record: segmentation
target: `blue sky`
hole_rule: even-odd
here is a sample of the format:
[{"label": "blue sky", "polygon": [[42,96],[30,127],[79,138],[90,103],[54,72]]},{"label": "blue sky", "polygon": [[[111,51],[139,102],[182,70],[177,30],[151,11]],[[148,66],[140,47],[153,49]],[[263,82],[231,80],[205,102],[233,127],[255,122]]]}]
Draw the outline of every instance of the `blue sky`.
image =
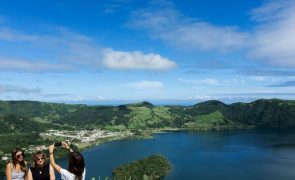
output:
[{"label": "blue sky", "polygon": [[147,100],[153,102],[190,102],[194,103],[211,99],[215,99],[230,103],[240,101],[245,102],[260,98],[272,98],[295,99],[295,2],[291,0],[278,0],[274,1],[266,0],[230,0],[224,1],[214,0],[200,1],[202,0],[172,1],[160,0],[154,1],[132,0],[91,0],[87,1],[39,0],[22,1],[0,0],[0,100],[33,100],[55,102],[88,103],[101,104],[109,102],[126,102]]}]

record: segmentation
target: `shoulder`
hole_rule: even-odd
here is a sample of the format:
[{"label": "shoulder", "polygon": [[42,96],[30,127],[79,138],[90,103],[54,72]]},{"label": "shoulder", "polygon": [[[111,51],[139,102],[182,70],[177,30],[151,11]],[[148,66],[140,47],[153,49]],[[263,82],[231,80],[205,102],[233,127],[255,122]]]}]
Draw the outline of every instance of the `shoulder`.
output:
[{"label": "shoulder", "polygon": [[70,173],[68,170],[61,168],[60,172],[61,174],[64,173],[62,174]]},{"label": "shoulder", "polygon": [[67,170],[66,170],[62,168],[61,167],[60,174],[61,174],[61,178],[66,180],[69,179],[74,179],[75,176]]},{"label": "shoulder", "polygon": [[68,170],[61,168],[60,173],[63,175],[71,175],[71,174]]},{"label": "shoulder", "polygon": [[6,166],[6,168],[13,169],[13,165],[10,161]]}]

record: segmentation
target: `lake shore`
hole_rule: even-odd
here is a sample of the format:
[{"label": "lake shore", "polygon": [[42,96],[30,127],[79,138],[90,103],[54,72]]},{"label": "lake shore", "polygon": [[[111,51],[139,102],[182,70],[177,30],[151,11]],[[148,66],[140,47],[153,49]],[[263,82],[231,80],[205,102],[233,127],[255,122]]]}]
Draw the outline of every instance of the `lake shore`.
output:
[{"label": "lake shore", "polygon": [[74,144],[82,151],[108,142],[114,141],[128,139],[148,139],[153,138],[153,136],[154,134],[163,133],[175,132],[180,131],[185,131],[189,129],[183,128],[160,128],[158,129],[139,130],[134,130],[134,132],[128,130],[126,134],[126,132],[120,132],[121,134],[120,136],[103,138],[100,138],[92,142],[86,143],[82,143]]}]

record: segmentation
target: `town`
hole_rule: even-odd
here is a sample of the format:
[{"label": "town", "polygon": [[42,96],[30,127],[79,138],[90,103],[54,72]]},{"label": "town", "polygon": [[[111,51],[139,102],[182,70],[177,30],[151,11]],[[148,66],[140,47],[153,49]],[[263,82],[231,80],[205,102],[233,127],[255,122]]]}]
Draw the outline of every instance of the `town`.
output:
[{"label": "town", "polygon": [[[98,129],[93,129],[95,130],[75,130],[71,131],[65,130],[49,130],[43,133],[40,133],[40,136],[44,139],[49,139],[57,141],[65,141],[73,144],[83,149],[84,148],[102,143],[103,142],[127,138],[135,134],[129,131],[123,131],[117,132]],[[26,148],[24,148],[25,154],[31,154],[37,151],[44,151],[48,149],[49,148],[45,145],[41,145],[35,146],[31,145]],[[4,153],[6,154],[0,154],[1,158],[2,161],[6,161],[10,158],[10,154]]]}]

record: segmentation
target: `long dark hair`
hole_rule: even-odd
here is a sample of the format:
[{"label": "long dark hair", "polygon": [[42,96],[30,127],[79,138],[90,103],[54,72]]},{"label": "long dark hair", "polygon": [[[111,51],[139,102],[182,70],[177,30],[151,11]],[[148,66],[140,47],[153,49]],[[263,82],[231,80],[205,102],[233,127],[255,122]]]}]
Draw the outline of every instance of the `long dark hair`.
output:
[{"label": "long dark hair", "polygon": [[[26,176],[27,171],[27,167],[25,162],[24,159],[24,155],[25,157],[24,151],[19,148],[15,148],[12,152],[11,154],[13,167],[15,168],[17,163],[19,162],[21,171],[23,171],[25,174]],[[16,156],[17,152],[22,152],[23,156],[23,161],[18,161],[17,157]]]},{"label": "long dark hair", "polygon": [[85,166],[84,159],[82,155],[78,152],[72,152],[69,154],[69,158],[68,171],[74,174],[75,174],[76,178],[74,179],[78,180],[82,180],[82,178]]}]

